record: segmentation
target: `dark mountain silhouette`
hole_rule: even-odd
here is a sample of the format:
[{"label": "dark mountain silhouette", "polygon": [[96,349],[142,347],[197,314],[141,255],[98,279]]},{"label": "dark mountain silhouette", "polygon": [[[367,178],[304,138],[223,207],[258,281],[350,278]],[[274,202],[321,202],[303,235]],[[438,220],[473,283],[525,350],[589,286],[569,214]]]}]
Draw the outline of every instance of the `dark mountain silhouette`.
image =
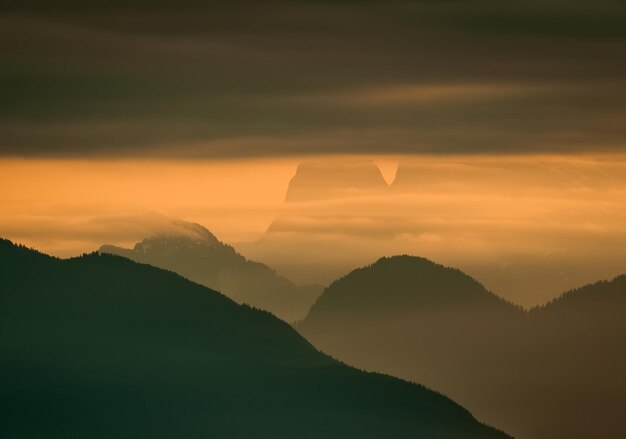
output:
[{"label": "dark mountain silhouette", "polygon": [[595,313],[602,313],[604,317],[616,313],[620,316],[626,308],[626,275],[621,275],[610,281],[600,281],[596,283],[587,285],[577,289],[571,290],[542,306],[535,307],[530,310],[531,316],[537,316],[541,318],[551,317],[557,314],[578,318],[578,313],[583,313],[587,315]]},{"label": "dark mountain silhouette", "polygon": [[355,270],[330,285],[313,306],[305,319],[297,325],[297,329],[316,345],[335,357],[370,370],[384,371],[422,382],[433,388],[443,389],[444,393],[450,393],[474,408],[478,416],[502,422],[500,416],[494,416],[492,410],[499,410],[500,399],[495,395],[486,400],[495,407],[485,407],[484,402],[491,386],[506,378],[508,371],[494,369],[484,376],[475,372],[483,368],[486,358],[505,351],[509,357],[510,334],[517,334],[525,319],[525,312],[520,308],[501,299],[488,291],[476,281],[458,270],[439,265],[423,258],[408,256],[397,256],[381,259],[369,266]]},{"label": "dark mountain silhouette", "polygon": [[381,259],[370,266],[355,270],[329,286],[297,327],[309,340],[333,356],[369,370],[376,370],[410,379],[419,379],[428,386],[439,389],[472,410],[479,418],[521,437],[544,438],[571,437],[625,437],[626,429],[619,414],[626,409],[626,385],[621,377],[626,367],[626,354],[622,348],[626,339],[626,276],[588,286],[568,293],[543,307],[528,312],[495,296],[473,279],[458,270],[439,265],[422,258],[400,256]]},{"label": "dark mountain silhouette", "polygon": [[296,173],[289,183],[285,201],[292,202],[312,201],[364,195],[368,195],[386,190],[388,186],[379,168],[373,162],[323,162],[306,162],[298,165]]},{"label": "dark mountain silhouette", "polygon": [[306,322],[310,323],[320,319],[344,318],[346,314],[371,318],[397,317],[398,313],[431,310],[443,308],[452,310],[458,308],[464,311],[468,308],[479,311],[492,310],[506,314],[517,314],[522,310],[489,292],[479,283],[457,269],[448,268],[423,258],[408,256],[397,256],[390,258],[383,258],[368,267],[357,269],[330,285],[309,311]]},{"label": "dark mountain silhouette", "polygon": [[197,224],[178,222],[176,231],[147,238],[135,245],[132,250],[109,245],[102,246],[99,251],[129,258],[138,262],[145,263],[173,271],[189,279],[222,292],[239,303],[244,303],[270,311],[282,319],[289,321],[295,321],[303,317],[316,297],[321,293],[322,287],[313,286],[299,287],[264,264],[248,260],[232,247],[221,242],[205,228]]},{"label": "dark mountain silhouette", "polygon": [[623,420],[623,414],[626,410],[626,381],[623,376],[626,366],[626,276],[622,275],[610,281],[602,281],[569,291],[545,305],[530,310],[531,331],[525,352],[527,361],[523,363],[528,379],[527,394],[538,387],[531,377],[541,377],[543,391],[550,396],[541,406],[548,406],[550,410],[534,413],[534,422],[541,423],[546,437],[589,437],[626,438],[626,424]]},{"label": "dark mountain silhouette", "polygon": [[12,438],[86,438],[196,438],[200,437],[335,438],[425,437],[440,438],[496,438],[504,435],[477,422],[466,410],[443,396],[418,385],[387,376],[362,372],[344,365],[319,352],[288,325],[268,313],[237,304],[221,294],[187,280],[174,273],[111,255],[95,253],[67,260],[56,259],[0,239],[0,383],[1,437]]}]

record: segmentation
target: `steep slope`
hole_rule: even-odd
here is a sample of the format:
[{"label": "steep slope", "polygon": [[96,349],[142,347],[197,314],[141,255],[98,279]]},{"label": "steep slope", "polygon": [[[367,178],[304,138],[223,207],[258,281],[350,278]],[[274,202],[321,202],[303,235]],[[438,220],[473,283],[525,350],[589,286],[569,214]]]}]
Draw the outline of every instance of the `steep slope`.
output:
[{"label": "steep slope", "polygon": [[458,270],[441,266],[422,258],[399,256],[380,260],[370,266],[355,270],[329,286],[313,306],[308,316],[296,326],[312,342],[335,357],[367,369],[381,371],[409,379],[418,379],[428,386],[442,390],[468,408],[480,418],[520,437],[539,438],[625,437],[626,429],[619,413],[626,410],[626,386],[622,377],[626,364],[626,355],[621,347],[626,341],[626,275],[569,292],[545,306],[527,312],[495,296],[474,280]]},{"label": "steep slope", "polygon": [[62,261],[1,240],[0,245],[0,408],[2,415],[0,436],[13,438],[54,437],[108,438],[291,437],[315,438],[376,437],[496,438],[505,436],[477,422],[466,410],[433,391],[391,377],[357,371],[334,361],[314,348],[285,323],[267,313],[239,305],[224,296],[169,272],[110,255],[93,254]]},{"label": "steep slope", "polygon": [[133,260],[173,271],[189,279],[222,292],[239,303],[245,303],[272,312],[282,319],[289,321],[296,321],[304,316],[316,295],[314,291],[310,291],[312,287],[300,288],[265,265],[257,262],[247,260],[232,247],[221,242],[205,228],[197,224],[183,223],[189,233],[163,234],[147,238],[135,245],[132,250],[109,245],[102,246],[99,251],[126,257]]}]

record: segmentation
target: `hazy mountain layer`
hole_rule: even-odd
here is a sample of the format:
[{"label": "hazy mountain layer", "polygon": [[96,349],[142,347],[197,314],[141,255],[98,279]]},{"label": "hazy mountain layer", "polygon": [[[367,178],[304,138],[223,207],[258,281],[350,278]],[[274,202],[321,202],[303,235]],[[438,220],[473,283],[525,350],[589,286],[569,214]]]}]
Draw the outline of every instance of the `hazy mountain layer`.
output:
[{"label": "hazy mountain layer", "polygon": [[331,199],[375,194],[387,190],[388,186],[379,168],[373,162],[348,162],[336,161],[334,162],[307,162],[299,164],[295,174],[289,184],[285,200],[287,202],[299,202]]},{"label": "hazy mountain layer", "polygon": [[[296,282],[329,284],[350,269],[369,263],[382,255],[415,254],[459,268],[481,281],[486,287],[513,302],[528,308],[545,303],[564,291],[601,279],[612,278],[624,272],[624,250],[626,246],[625,169],[624,161],[579,156],[565,157],[422,157],[401,157],[393,182],[386,187],[375,164],[365,165],[362,158],[354,158],[352,165],[346,160],[321,159],[316,166],[300,165],[289,186],[287,201],[282,207],[263,236],[256,241],[238,244],[238,248],[251,258],[263,261]],[[307,196],[291,197],[301,187]],[[361,166],[369,172],[354,171]]]},{"label": "hazy mountain layer", "polygon": [[188,233],[162,234],[147,238],[135,245],[132,250],[109,245],[102,246],[99,252],[114,254],[173,271],[189,279],[222,292],[239,303],[244,303],[270,311],[282,319],[289,321],[295,321],[302,318],[306,313],[314,299],[318,296],[323,288],[314,286],[299,287],[264,264],[248,260],[232,247],[221,242],[205,228],[197,224],[179,223],[185,225]]},{"label": "hazy mountain layer", "polygon": [[483,420],[523,438],[600,437],[626,437],[626,426],[620,414],[626,409],[626,382],[622,379],[626,366],[626,351],[622,348],[626,341],[626,275],[567,293],[543,307],[527,312],[493,295],[473,279],[458,270],[442,266],[421,258],[402,256],[381,259],[372,265],[354,271],[329,286],[297,328],[311,341],[333,356],[369,370],[377,370],[422,382],[455,398]]},{"label": "hazy mountain layer", "polygon": [[93,254],[67,260],[61,260],[0,240],[0,377],[0,436],[8,438],[197,438],[202,437],[255,438],[382,438],[493,438],[505,436],[477,422],[466,410],[436,392],[391,377],[358,371],[339,363],[316,350],[285,323],[270,314],[238,304],[216,292],[189,281],[173,273],[111,255]]}]

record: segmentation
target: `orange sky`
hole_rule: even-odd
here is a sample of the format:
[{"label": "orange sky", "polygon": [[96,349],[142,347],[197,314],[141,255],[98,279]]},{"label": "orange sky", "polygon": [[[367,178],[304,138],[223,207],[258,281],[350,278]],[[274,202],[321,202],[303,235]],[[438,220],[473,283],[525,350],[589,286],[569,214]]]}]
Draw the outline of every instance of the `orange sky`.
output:
[{"label": "orange sky", "polygon": [[[287,183],[295,167],[294,163],[282,160],[206,162],[150,160],[146,161],[126,160],[104,161],[70,160],[6,160],[0,160],[0,183],[4,189],[0,194],[0,228],[5,235],[53,253],[66,256],[97,248],[106,234],[98,224],[105,220],[110,221],[117,220],[119,225],[137,223],[132,217],[157,214],[188,219],[203,223],[226,241],[255,239],[264,231],[282,202]],[[125,241],[139,238],[128,231],[121,234],[111,229],[109,241]],[[95,236],[91,239],[88,232],[83,233],[80,229],[90,229]]]},{"label": "orange sky", "polygon": [[[379,165],[388,183],[393,180],[397,163],[411,163],[415,187],[408,192],[290,205],[283,204],[287,186],[299,162],[312,157],[281,159],[227,161],[125,160],[48,160],[0,159],[0,235],[62,257],[94,250],[105,243],[129,246],[157,229],[165,216],[197,222],[209,228],[218,238],[271,265],[300,282],[325,282],[351,268],[390,253],[413,253],[466,269],[495,290],[519,291],[513,295],[525,304],[540,301],[562,288],[626,271],[626,194],[626,156],[578,156],[486,156],[342,157],[341,161],[372,159]],[[529,262],[549,264],[551,271],[536,277],[551,285],[547,290],[523,297],[527,284],[512,286],[534,271]],[[547,282],[549,277],[559,272],[559,264],[575,273],[557,274],[565,280]],[[516,275],[499,273],[511,263],[520,267]],[[270,235],[264,233],[275,219],[280,226]],[[577,274],[579,263],[589,268]]]}]

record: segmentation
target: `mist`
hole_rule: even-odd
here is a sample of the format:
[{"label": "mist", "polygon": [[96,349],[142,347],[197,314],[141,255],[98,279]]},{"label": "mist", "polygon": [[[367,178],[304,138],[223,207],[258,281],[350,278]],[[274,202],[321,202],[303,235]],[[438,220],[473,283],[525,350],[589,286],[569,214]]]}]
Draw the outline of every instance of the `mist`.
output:
[{"label": "mist", "polygon": [[[622,156],[582,155],[497,157],[437,156],[406,157],[386,156],[303,157],[295,160],[181,162],[177,161],[1,161],[0,184],[16,189],[1,193],[0,226],[5,236],[63,257],[93,251],[105,243],[130,247],[144,238],[172,229],[172,218],[199,223],[249,258],[266,263],[299,284],[327,284],[350,269],[393,254],[414,254],[459,267],[483,282],[491,290],[524,307],[541,304],[568,289],[623,272],[626,240],[622,225],[626,222],[626,159]],[[376,163],[381,163],[386,171],[384,176]]]}]

